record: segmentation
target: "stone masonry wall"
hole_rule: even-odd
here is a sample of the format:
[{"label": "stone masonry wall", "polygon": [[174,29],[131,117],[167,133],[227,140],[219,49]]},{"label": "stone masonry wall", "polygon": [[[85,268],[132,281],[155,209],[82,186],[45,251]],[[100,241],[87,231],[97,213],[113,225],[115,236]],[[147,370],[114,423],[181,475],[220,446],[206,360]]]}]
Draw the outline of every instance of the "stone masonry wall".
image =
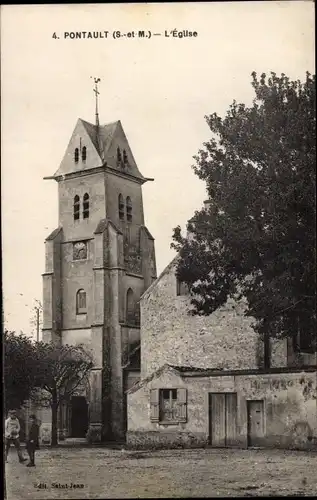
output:
[{"label": "stone masonry wall", "polygon": [[244,303],[230,300],[221,308],[208,316],[192,316],[188,314],[190,307],[190,296],[177,296],[175,270],[172,265],[141,299],[141,333],[142,361],[141,374],[143,379],[165,364],[191,366],[205,368],[221,368],[228,369],[257,368],[259,359],[263,356],[263,347],[257,335],[251,326],[252,319],[244,316]]}]

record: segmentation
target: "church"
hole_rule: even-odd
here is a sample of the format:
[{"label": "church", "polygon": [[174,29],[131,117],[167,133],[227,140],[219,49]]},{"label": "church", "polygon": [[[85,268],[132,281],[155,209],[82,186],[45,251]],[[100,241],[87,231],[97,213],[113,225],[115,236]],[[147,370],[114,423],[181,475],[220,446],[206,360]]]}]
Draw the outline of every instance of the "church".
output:
[{"label": "church", "polygon": [[120,121],[103,125],[99,124],[97,80],[95,78],[96,106],[96,119],[94,125],[79,118],[59,168],[49,179],[56,181],[58,185],[59,220],[57,228],[45,239],[45,271],[43,275],[43,340],[66,344],[84,344],[93,353],[94,365],[89,378],[60,409],[59,439],[90,437],[92,441],[112,439],[120,440],[125,437],[126,425],[126,392],[140,377],[140,297],[156,278],[154,239],[145,225],[142,195],[142,185],[151,179],[145,178],[139,170]]},{"label": "church", "polygon": [[[191,298],[187,287],[176,278],[178,255],[157,278],[154,239],[145,225],[141,186],[152,179],[144,178],[137,166],[120,121],[104,125],[99,124],[97,89],[96,94],[96,120],[94,125],[79,118],[59,169],[49,178],[58,182],[59,216],[58,227],[45,239],[46,261],[43,277],[43,340],[66,344],[84,344],[93,353],[94,365],[89,377],[60,409],[59,422],[59,438],[85,438],[92,443],[109,440],[125,441],[131,448],[176,447],[276,447],[312,449],[317,447],[317,352],[315,332],[303,332],[293,339],[268,339],[265,343],[253,329],[253,318],[245,317],[245,299],[229,299],[225,305],[207,317],[191,316]],[[42,413],[42,428],[50,427],[50,415]]]}]

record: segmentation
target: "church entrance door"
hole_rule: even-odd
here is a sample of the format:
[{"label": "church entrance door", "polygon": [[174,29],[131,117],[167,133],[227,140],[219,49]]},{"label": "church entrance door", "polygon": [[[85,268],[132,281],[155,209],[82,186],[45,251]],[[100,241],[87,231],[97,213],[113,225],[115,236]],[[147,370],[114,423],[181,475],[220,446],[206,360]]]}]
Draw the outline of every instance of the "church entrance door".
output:
[{"label": "church entrance door", "polygon": [[85,397],[81,396],[73,396],[71,399],[71,437],[78,438],[84,438],[88,429],[88,407],[87,402]]}]

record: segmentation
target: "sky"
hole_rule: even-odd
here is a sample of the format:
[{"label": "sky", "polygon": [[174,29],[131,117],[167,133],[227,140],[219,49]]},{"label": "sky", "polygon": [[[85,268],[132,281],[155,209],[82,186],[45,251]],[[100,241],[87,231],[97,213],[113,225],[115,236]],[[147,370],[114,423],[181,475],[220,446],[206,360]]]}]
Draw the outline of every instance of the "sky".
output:
[{"label": "sky", "polygon": [[[92,76],[101,77],[99,114],[101,124],[120,119],[142,175],[156,179],[144,185],[143,193],[146,224],[155,239],[157,266],[159,274],[175,255],[170,246],[174,226],[180,225],[184,229],[187,221],[202,204],[206,196],[205,185],[193,173],[194,156],[211,136],[204,116],[216,112],[222,117],[233,100],[251,105],[254,94],[251,84],[251,71],[284,73],[293,79],[304,79],[306,70],[315,73],[314,3],[309,1],[291,1],[140,4],[93,4],[1,6],[1,49],[2,245],[4,317],[7,328],[30,335],[35,334],[31,322],[35,300],[42,300],[42,274],[44,270],[44,240],[58,225],[57,182],[42,178],[51,175],[58,169],[78,117],[94,123],[94,100]],[[82,32],[109,32],[107,38],[83,39],[65,38],[65,33]],[[114,32],[132,33],[140,30],[151,31],[151,38],[125,37],[114,38]],[[172,30],[198,32],[196,37],[181,38],[173,36]]]}]

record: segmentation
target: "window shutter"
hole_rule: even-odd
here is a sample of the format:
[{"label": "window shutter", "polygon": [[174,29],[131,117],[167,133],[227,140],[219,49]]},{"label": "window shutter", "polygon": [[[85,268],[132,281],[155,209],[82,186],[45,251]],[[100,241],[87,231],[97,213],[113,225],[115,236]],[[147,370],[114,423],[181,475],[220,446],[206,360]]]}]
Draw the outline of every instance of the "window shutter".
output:
[{"label": "window shutter", "polygon": [[150,394],[150,417],[151,421],[156,422],[160,421],[159,420],[159,389],[151,389]]},{"label": "window shutter", "polygon": [[181,388],[177,390],[177,397],[179,409],[179,421],[182,422],[187,422],[187,389],[183,388]]}]

